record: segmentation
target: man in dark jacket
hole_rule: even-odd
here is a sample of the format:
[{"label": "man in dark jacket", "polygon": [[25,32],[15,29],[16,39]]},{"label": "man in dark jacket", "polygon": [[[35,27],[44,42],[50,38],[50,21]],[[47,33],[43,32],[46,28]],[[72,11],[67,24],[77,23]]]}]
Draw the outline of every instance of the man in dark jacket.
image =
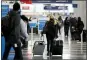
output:
[{"label": "man in dark jacket", "polygon": [[10,24],[9,27],[11,27],[11,32],[7,35],[9,36],[4,36],[8,38],[5,38],[5,51],[3,56],[3,60],[7,60],[11,47],[13,47],[15,51],[15,55],[14,60],[23,60],[22,52],[21,49],[20,36],[20,13],[19,15],[18,11],[20,8],[20,4],[16,2],[15,2],[13,6],[13,10],[9,12],[9,14],[8,15],[12,18],[10,20],[12,21],[8,24]]}]

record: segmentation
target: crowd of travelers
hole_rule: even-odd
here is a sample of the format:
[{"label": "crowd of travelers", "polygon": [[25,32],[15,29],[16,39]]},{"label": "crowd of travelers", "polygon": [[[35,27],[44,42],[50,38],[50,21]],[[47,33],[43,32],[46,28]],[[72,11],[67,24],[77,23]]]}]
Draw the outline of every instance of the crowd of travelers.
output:
[{"label": "crowd of travelers", "polygon": [[[23,60],[22,50],[23,48],[27,48],[28,46],[28,38],[30,27],[28,23],[30,20],[31,22],[31,16],[29,19],[24,15],[20,15],[19,11],[20,9],[20,4],[16,2],[15,2],[13,6],[13,10],[9,11],[7,16],[3,17],[2,18],[1,25],[2,23],[1,28],[3,36],[4,34],[5,40],[5,49],[2,60],[7,60],[11,47],[13,47],[15,51],[15,55],[14,60]],[[64,28],[65,36],[68,37],[69,33],[68,34],[69,30],[70,27],[71,37],[72,35],[72,40],[77,39],[79,39],[80,42],[81,38],[81,34],[83,30],[84,26],[84,24],[81,20],[81,17],[66,17],[64,21],[60,15],[57,19],[56,19],[51,16],[49,16],[49,20],[46,22],[44,28],[43,26],[43,31],[41,32],[42,36],[44,34],[46,34],[47,42],[47,50],[49,55],[49,52],[52,52],[53,44],[53,42],[54,38],[58,38],[59,36],[57,35],[62,33],[61,30],[61,29],[64,25]]]}]

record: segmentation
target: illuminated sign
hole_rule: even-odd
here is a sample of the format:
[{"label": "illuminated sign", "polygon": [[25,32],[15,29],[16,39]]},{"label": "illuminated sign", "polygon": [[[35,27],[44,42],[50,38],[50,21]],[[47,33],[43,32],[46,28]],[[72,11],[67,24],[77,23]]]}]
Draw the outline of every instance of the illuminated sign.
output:
[{"label": "illuminated sign", "polygon": [[44,10],[68,10],[68,6],[46,6],[45,5]]},{"label": "illuminated sign", "polygon": [[30,4],[33,3],[72,3],[72,0],[19,0],[22,2]]},{"label": "illuminated sign", "polygon": [[72,3],[72,0],[32,0],[32,3]]},{"label": "illuminated sign", "polygon": [[22,9],[25,10],[29,10],[29,6],[22,6]]}]

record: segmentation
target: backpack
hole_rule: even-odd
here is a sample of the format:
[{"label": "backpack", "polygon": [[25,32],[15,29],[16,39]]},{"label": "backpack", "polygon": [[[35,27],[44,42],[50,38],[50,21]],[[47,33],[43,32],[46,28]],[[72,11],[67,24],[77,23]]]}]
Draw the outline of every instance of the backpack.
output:
[{"label": "backpack", "polygon": [[12,16],[8,15],[6,15],[6,16],[1,18],[1,30],[4,36],[9,36],[12,30],[13,26]]}]

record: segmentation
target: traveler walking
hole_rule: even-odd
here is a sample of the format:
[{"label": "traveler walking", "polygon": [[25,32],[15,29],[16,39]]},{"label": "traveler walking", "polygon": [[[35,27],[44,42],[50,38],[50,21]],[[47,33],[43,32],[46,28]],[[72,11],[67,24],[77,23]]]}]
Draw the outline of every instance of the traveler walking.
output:
[{"label": "traveler walking", "polygon": [[62,25],[63,27],[63,21],[61,17],[62,16],[59,16],[58,21],[58,27],[59,25],[58,30],[60,35],[61,34],[61,30],[60,32]]},{"label": "traveler walking", "polygon": [[81,20],[81,17],[78,17],[77,27],[78,31],[79,39],[80,37],[79,41],[81,41],[81,34],[83,30],[84,26],[84,24]]},{"label": "traveler walking", "polygon": [[77,22],[76,18],[72,18],[74,17],[70,18],[70,28],[72,40],[75,40],[75,36],[76,32],[77,28],[76,30],[77,26]]},{"label": "traveler walking", "polygon": [[66,17],[64,23],[64,28],[65,36],[68,36],[69,26],[69,22],[68,17]]},{"label": "traveler walking", "polygon": [[[8,13],[9,19],[8,21],[9,23],[7,24],[8,25],[9,30],[5,32],[9,32],[4,34],[5,37],[5,51],[4,51],[3,59],[2,60],[9,60],[7,59],[9,54],[9,53],[12,46],[14,48],[14,51],[15,51],[15,56],[14,56],[14,60],[23,60],[22,51],[21,51],[21,42],[20,42],[20,14],[18,12],[20,8],[20,4],[17,2],[14,3],[14,5],[13,5],[13,10],[12,10]],[[4,27],[3,25],[1,26]],[[2,23],[5,24],[5,23]],[[3,33],[4,33],[4,30]],[[8,23],[6,22],[6,23]],[[3,20],[4,21],[4,20]],[[2,30],[3,30],[3,29]]]},{"label": "traveler walking", "polygon": [[56,31],[54,23],[54,19],[52,18],[50,18],[50,20],[46,22],[44,29],[42,33],[43,35],[44,31],[46,33],[47,43],[47,51],[48,51],[47,55],[51,55],[52,54],[53,42],[54,39],[56,34]]}]

